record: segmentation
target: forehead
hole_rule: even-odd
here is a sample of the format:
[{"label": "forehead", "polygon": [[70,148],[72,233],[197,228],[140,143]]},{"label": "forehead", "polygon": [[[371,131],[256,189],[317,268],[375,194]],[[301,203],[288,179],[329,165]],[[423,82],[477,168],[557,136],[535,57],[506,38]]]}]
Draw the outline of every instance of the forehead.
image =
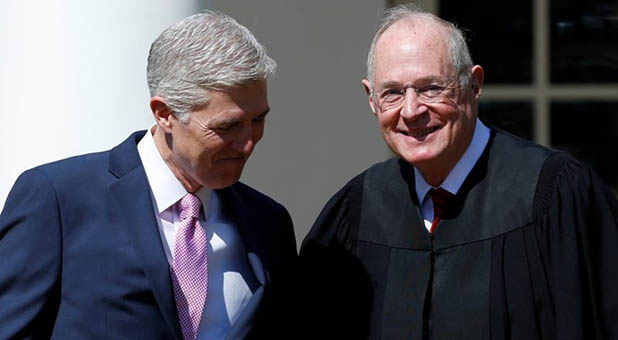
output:
[{"label": "forehead", "polygon": [[226,88],[224,91],[214,91],[209,94],[209,99],[203,107],[196,111],[192,117],[209,120],[216,120],[243,119],[243,117],[251,118],[269,111],[269,106],[267,98],[267,91],[266,80],[256,80],[243,85]]},{"label": "forehead", "polygon": [[374,53],[373,70],[374,81],[378,87],[381,83],[390,82],[412,83],[420,79],[431,77],[446,77],[453,73],[453,68],[446,39],[446,30],[436,23],[422,20],[414,20],[402,19],[391,26],[381,35],[376,44]]},{"label": "forehead", "polygon": [[267,89],[266,80],[256,80],[242,85],[226,88],[225,90],[211,93],[209,102],[213,104],[213,106],[220,107],[234,106],[243,111],[263,111],[268,107],[267,94]]},{"label": "forehead", "polygon": [[267,96],[267,84],[265,79],[263,80],[257,80],[251,81],[245,84],[228,88],[221,93],[228,101],[232,101],[242,109],[250,111],[255,110],[264,110],[264,107],[268,107]]}]

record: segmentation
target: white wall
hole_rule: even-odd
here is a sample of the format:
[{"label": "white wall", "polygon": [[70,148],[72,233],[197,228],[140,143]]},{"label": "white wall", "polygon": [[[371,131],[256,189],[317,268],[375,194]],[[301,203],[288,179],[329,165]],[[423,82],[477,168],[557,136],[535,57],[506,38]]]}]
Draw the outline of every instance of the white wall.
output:
[{"label": "white wall", "polygon": [[127,137],[130,132],[147,127],[154,122],[148,107],[149,98],[145,76],[146,61],[150,44],[164,28],[180,19],[198,11],[200,1],[142,0],[117,0],[95,1],[69,0],[1,0],[0,5],[0,182],[0,207],[4,205],[6,197],[17,176],[25,170],[39,164],[82,153],[108,149]]},{"label": "white wall", "polygon": [[267,120],[264,139],[258,145],[243,174],[243,181],[270,195],[287,207],[295,223],[297,242],[301,241],[327,200],[351,178],[372,164],[391,156],[379,133],[376,121],[368,106],[366,96],[360,82],[366,71],[365,62],[370,42],[382,16],[386,1],[374,0],[339,0],[335,1],[315,0],[275,0],[243,1],[213,0],[213,8],[229,14],[253,31],[279,65],[277,73],[269,82],[269,96],[271,111]]}]

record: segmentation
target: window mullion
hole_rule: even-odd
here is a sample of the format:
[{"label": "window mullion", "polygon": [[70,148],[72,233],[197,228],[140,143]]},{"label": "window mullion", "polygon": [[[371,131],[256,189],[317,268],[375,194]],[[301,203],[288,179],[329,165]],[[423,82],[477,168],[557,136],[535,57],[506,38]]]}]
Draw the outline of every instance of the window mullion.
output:
[{"label": "window mullion", "polygon": [[536,97],[534,102],[535,110],[534,136],[535,141],[543,145],[550,145],[551,141],[550,121],[551,117],[549,111],[550,91],[549,73],[550,75],[549,62],[550,43],[549,34],[549,0],[535,0],[533,8],[534,28],[534,44],[533,48],[534,54],[534,86],[536,89]]}]

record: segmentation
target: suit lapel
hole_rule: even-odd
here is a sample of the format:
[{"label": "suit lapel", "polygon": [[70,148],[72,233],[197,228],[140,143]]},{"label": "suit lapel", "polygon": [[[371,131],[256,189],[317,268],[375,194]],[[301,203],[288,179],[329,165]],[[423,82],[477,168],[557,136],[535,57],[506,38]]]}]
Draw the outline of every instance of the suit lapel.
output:
[{"label": "suit lapel", "polygon": [[177,340],[182,339],[180,327],[176,310],[171,279],[169,272],[169,265],[161,241],[153,209],[149,186],[136,146],[144,133],[138,131],[117,147],[111,150],[109,171],[119,179],[109,186],[109,191],[116,208],[124,223],[125,228],[141,262],[145,273],[151,283],[155,298],[167,323]]}]

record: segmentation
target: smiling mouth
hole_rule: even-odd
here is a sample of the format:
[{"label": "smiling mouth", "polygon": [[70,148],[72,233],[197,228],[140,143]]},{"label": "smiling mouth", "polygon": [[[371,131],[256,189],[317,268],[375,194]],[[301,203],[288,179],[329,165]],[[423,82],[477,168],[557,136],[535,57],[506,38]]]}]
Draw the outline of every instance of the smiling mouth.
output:
[{"label": "smiling mouth", "polygon": [[416,138],[423,138],[432,133],[436,131],[441,128],[438,126],[435,127],[427,128],[419,130],[413,131],[415,132],[404,131],[400,131],[400,133],[405,134],[403,135],[410,136]]}]

